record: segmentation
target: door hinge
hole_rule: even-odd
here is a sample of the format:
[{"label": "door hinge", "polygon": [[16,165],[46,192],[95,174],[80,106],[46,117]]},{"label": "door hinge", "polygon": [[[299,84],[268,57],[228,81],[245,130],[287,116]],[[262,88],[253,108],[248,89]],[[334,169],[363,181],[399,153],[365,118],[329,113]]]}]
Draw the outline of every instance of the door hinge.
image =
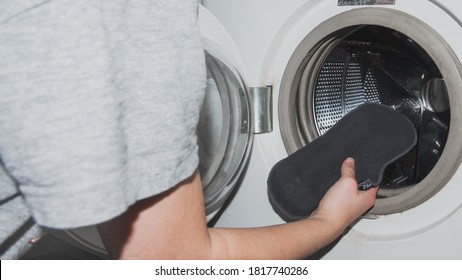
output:
[{"label": "door hinge", "polygon": [[265,87],[249,87],[250,92],[252,107],[252,112],[254,127],[254,133],[258,134],[271,132],[273,127],[273,118],[272,105],[273,107],[272,98],[272,86],[267,86]]}]

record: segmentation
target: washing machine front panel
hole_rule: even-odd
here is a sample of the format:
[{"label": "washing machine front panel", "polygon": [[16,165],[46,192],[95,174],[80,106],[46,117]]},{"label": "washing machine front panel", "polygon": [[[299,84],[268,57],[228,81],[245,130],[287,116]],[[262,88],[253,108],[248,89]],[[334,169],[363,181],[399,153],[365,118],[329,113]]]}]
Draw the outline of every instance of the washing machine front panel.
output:
[{"label": "washing machine front panel", "polygon": [[267,85],[265,80],[260,79],[261,66],[263,65],[267,50],[272,43],[274,36],[292,14],[296,13],[297,9],[304,4],[307,0],[250,0],[202,0],[204,6],[219,19],[231,37],[242,59],[245,69],[246,80],[250,87],[259,87]]},{"label": "washing machine front panel", "polygon": [[[337,1],[308,0],[293,5],[293,13],[289,17],[274,19],[285,23],[273,37],[263,59],[253,59],[249,52],[242,55],[245,65],[258,64],[253,68],[261,70],[254,79],[256,83],[272,85],[274,97],[274,131],[269,134],[256,136],[250,167],[237,193],[218,221],[219,226],[253,226],[281,222],[267,203],[252,203],[251,201],[267,201],[265,180],[260,180],[256,177],[266,177],[270,169],[275,163],[322,133],[313,113],[316,105],[314,101],[304,108],[306,114],[311,114],[312,134],[303,139],[297,135],[306,127],[301,120],[287,120],[287,111],[297,111],[299,85],[305,69],[316,69],[320,71],[331,50],[338,46],[338,38],[348,38],[361,41],[354,28],[371,27],[369,31],[385,30],[387,40],[394,36],[409,42],[410,59],[419,64],[426,64],[425,69],[436,68],[440,75],[426,81],[427,85],[420,88],[423,95],[417,101],[419,107],[431,112],[445,111],[444,132],[437,142],[444,142],[445,148],[437,151],[440,155],[421,179],[406,185],[410,190],[403,189],[404,196],[396,195],[394,204],[398,205],[410,197],[426,194],[401,209],[396,208],[389,211],[390,205],[386,200],[378,200],[379,211],[358,223],[323,256],[327,258],[448,258],[462,257],[462,245],[458,242],[451,242],[447,237],[449,231],[455,236],[462,233],[462,228],[457,221],[462,203],[462,173],[460,166],[462,156],[462,104],[461,100],[462,92],[462,43],[458,34],[462,33],[460,17],[461,4],[454,1],[399,1],[386,5],[339,6]],[[445,240],[439,251],[435,246],[424,247],[426,243],[433,242],[439,235]],[[247,33],[246,28],[235,21],[235,29]],[[218,14],[229,9],[224,0],[217,9],[222,9]],[[381,56],[372,56],[368,58],[379,63]],[[247,44],[235,36],[237,46]],[[444,94],[433,96],[429,88]],[[263,215],[244,214],[255,212],[257,207]],[[287,140],[289,134],[296,135],[297,140]],[[415,59],[422,50],[424,59]],[[326,50],[324,57],[315,51]],[[263,39],[256,33],[255,40]],[[315,56],[318,60],[309,60]],[[246,49],[241,47],[241,54]]]}]

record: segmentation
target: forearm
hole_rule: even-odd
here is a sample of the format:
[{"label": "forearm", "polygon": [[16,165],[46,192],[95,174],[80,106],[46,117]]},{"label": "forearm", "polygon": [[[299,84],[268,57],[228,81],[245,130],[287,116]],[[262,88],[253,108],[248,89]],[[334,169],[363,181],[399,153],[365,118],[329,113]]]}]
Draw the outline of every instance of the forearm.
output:
[{"label": "forearm", "polygon": [[210,242],[211,258],[216,259],[300,259],[305,258],[333,241],[342,233],[342,229],[337,228],[326,221],[314,217],[286,224],[258,228],[237,229],[217,228],[209,228]]}]

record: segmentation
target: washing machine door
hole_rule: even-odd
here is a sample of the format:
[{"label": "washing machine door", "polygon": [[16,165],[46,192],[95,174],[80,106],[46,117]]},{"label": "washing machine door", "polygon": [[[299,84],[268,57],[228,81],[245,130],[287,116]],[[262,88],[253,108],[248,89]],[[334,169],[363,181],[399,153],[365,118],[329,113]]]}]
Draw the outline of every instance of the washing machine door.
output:
[{"label": "washing machine door", "polygon": [[206,93],[201,112],[197,130],[200,163],[199,167],[203,186],[207,221],[210,221],[230,195],[247,163],[252,145],[254,126],[250,95],[244,80],[243,65],[239,52],[231,37],[218,19],[201,5],[199,11],[199,26],[205,51],[207,74],[207,82]]},{"label": "washing machine door", "polygon": [[207,220],[210,220],[221,207],[232,191],[244,168],[248,159],[251,147],[252,133],[250,99],[243,81],[237,71],[215,56],[206,51],[207,79],[207,87],[204,101],[197,130],[200,162],[199,166],[203,187]]}]

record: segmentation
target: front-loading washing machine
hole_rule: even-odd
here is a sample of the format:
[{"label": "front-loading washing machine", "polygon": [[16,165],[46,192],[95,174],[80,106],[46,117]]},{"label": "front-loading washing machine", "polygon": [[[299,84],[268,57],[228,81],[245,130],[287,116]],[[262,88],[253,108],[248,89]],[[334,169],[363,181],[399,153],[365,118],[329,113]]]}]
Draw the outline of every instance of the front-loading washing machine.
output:
[{"label": "front-loading washing machine", "polygon": [[[387,105],[408,117],[418,131],[418,142],[415,148],[388,167],[381,182],[376,206],[334,243],[313,257],[329,259],[437,259],[462,257],[462,241],[457,236],[462,234],[462,172],[460,165],[462,158],[462,25],[462,4],[456,1],[352,0],[203,0],[199,18],[206,51],[208,76],[206,97],[198,130],[201,160],[200,167],[203,180],[207,216],[213,227],[256,227],[285,222],[273,210],[267,196],[266,179],[272,166],[325,132],[343,116],[364,102],[373,102]],[[63,238],[92,251],[105,252],[94,227],[66,231]]]},{"label": "front-loading washing machine", "polygon": [[458,237],[462,232],[462,172],[461,166],[462,151],[462,3],[457,1],[352,0],[240,1],[210,0],[202,3],[226,28],[238,49],[249,88],[270,87],[272,94],[272,132],[255,135],[249,166],[235,195],[219,217],[215,226],[226,227],[245,227],[262,226],[282,222],[272,208],[267,198],[266,181],[270,169],[275,163],[324,133],[343,116],[364,101],[385,104],[406,116],[414,125],[418,134],[418,144],[409,153],[387,167],[375,207],[334,243],[315,255],[317,259],[462,259],[462,240]]}]

